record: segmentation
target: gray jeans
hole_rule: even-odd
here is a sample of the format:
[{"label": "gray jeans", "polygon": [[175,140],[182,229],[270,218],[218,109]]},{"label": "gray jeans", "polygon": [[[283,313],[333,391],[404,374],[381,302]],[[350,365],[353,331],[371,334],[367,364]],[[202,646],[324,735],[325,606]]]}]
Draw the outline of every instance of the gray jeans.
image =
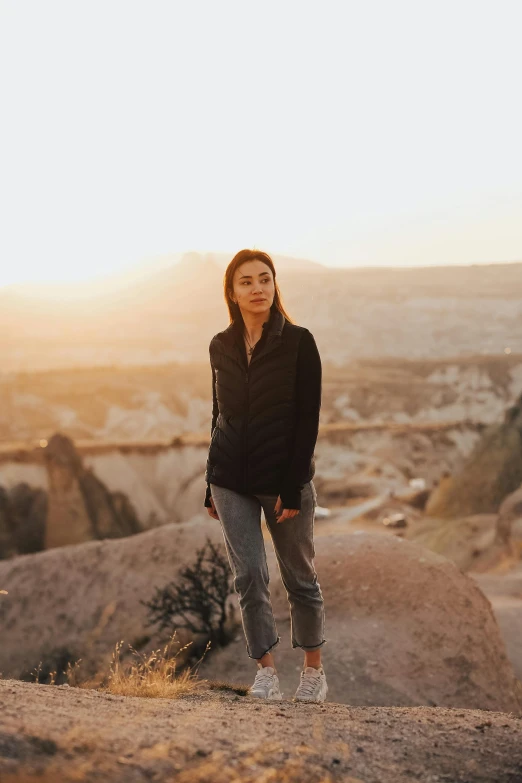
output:
[{"label": "gray jeans", "polygon": [[324,603],[313,560],[315,553],[313,538],[314,520],[318,495],[311,480],[301,490],[301,510],[296,516],[278,523],[274,511],[277,495],[246,495],[212,484],[211,493],[222,528],[228,559],[234,578],[234,588],[239,598],[248,656],[258,660],[280,642],[270,600],[269,575],[261,526],[261,507],[263,509],[268,528],[271,535],[282,581],[286,590],[290,607],[292,647],[300,647],[306,650],[316,650],[327,641],[324,637]]}]

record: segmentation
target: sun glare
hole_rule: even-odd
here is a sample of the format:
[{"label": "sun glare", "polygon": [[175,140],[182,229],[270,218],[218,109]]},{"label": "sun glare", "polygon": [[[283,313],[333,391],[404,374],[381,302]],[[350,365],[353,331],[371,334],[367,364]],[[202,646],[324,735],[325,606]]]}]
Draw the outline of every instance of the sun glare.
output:
[{"label": "sun glare", "polygon": [[82,285],[184,250],[226,252],[254,246],[331,265],[410,265],[478,263],[521,260],[522,158],[519,152],[522,122],[516,99],[522,54],[518,39],[521,13],[516,4],[495,14],[479,4],[381,3],[377,16],[371,4],[336,3],[317,6],[291,2],[268,6],[262,15],[251,5],[206,4],[202,18],[198,4],[132,3],[116,0],[108,4],[34,3],[29,16],[22,2],[0,5],[0,66],[9,76],[3,87],[1,207],[2,214],[0,286],[24,282]]}]

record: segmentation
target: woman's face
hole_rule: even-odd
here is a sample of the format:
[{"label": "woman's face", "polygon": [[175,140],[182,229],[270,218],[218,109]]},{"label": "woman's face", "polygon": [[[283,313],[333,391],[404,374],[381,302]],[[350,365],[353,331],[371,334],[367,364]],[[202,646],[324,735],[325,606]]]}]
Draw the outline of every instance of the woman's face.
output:
[{"label": "woman's face", "polygon": [[242,312],[247,312],[253,314],[268,313],[273,302],[275,293],[275,285],[271,269],[262,261],[257,259],[244,263],[236,269],[233,280],[233,287],[232,298],[239,306]]}]

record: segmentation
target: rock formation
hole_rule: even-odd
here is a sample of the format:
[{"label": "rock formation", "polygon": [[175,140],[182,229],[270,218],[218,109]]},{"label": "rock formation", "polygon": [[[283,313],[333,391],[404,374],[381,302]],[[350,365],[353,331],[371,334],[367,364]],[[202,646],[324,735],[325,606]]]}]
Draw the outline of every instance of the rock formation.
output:
[{"label": "rock formation", "polygon": [[488,426],[469,457],[460,470],[439,484],[430,497],[426,506],[426,513],[431,516],[445,518],[497,512],[501,503],[507,495],[515,491],[522,484],[522,394],[516,403],[507,410],[501,424]]},{"label": "rock formation", "polygon": [[83,462],[70,438],[58,433],[51,438],[44,451],[44,457],[49,478],[49,497],[45,536],[45,549],[79,543],[98,538],[111,538],[131,535],[140,531],[141,527],[130,501],[124,501],[120,493],[111,493],[92,471],[84,467]]},{"label": "rock formation", "polygon": [[[37,552],[47,548],[99,539],[125,536],[140,532],[143,528],[139,522],[133,504],[123,492],[109,490],[90,468],[86,468],[71,439],[58,433],[52,437],[46,447],[40,450],[39,461],[43,460],[48,490],[20,481],[7,489],[0,486],[0,560],[17,555]],[[25,465],[20,464],[21,476]]]}]

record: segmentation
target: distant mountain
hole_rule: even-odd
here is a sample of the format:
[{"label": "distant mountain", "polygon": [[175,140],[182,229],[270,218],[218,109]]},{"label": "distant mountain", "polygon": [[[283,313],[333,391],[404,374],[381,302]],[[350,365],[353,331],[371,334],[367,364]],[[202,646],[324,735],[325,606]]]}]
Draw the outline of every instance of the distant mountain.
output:
[{"label": "distant mountain", "polygon": [[[387,268],[329,268],[310,261],[276,256],[275,261],[284,304],[293,319],[313,331],[324,359],[340,366],[359,357],[381,357],[428,358],[522,352],[522,263],[449,267]],[[74,367],[207,361],[210,336],[227,326],[230,318],[223,298],[223,272],[230,255],[189,253],[153,261],[149,274],[144,270],[75,286],[15,287],[0,289],[0,358],[2,371]]]},{"label": "distant mountain", "polygon": [[[318,271],[324,268],[324,265],[314,261],[275,254],[269,254],[273,260],[277,274],[281,271]],[[207,254],[221,269],[225,270],[228,264],[232,259],[234,254],[226,254],[217,253],[213,254]]]},{"label": "distant mountain", "polygon": [[[0,298],[6,294],[18,297],[53,299],[66,297],[83,299],[90,296],[98,296],[142,282],[146,279],[165,272],[177,273],[181,276],[194,276],[201,270],[209,270],[213,265],[223,273],[234,254],[190,252],[170,254],[145,260],[122,271],[88,281],[76,282],[27,282],[0,286]],[[322,264],[308,260],[279,255],[272,255],[277,271],[298,270],[315,271],[325,268]]]}]

